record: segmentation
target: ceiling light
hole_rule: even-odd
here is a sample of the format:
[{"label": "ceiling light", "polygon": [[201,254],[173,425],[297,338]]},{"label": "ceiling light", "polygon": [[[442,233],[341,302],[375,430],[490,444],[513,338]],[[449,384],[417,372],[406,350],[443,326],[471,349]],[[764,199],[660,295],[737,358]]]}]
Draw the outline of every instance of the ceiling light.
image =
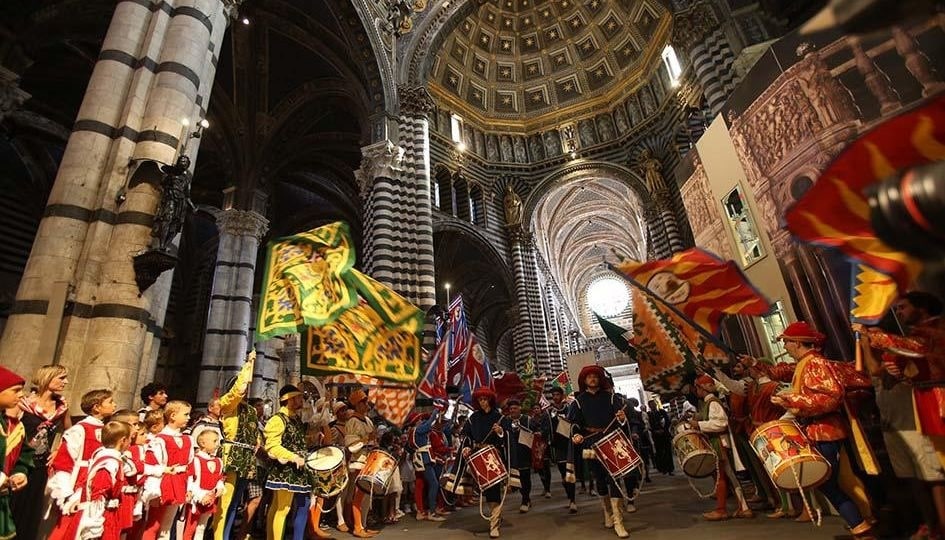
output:
[{"label": "ceiling light", "polygon": [[250,20],[246,17],[245,17],[241,19],[241,21],[244,25],[248,25],[250,24]]}]

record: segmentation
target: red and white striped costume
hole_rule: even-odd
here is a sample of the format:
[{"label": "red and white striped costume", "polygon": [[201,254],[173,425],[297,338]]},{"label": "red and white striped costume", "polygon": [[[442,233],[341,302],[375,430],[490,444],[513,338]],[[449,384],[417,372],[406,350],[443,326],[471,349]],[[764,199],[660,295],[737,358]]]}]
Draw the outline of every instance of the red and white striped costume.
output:
[{"label": "red and white striped costume", "polygon": [[62,442],[50,463],[51,475],[47,485],[51,498],[55,500],[61,512],[60,518],[49,537],[50,540],[74,540],[78,532],[81,515],[79,508],[81,501],[82,488],[87,480],[90,461],[93,453],[101,447],[101,436],[102,420],[89,416],[65,431],[62,437]]},{"label": "red and white striped costume", "polygon": [[[218,497],[223,493],[225,476],[221,459],[210,455],[202,451],[198,451],[190,465],[189,470],[188,491],[191,495],[191,503],[187,506],[184,539],[189,540],[193,539],[202,540],[203,532],[207,522],[216,510]],[[202,504],[203,499],[209,495],[213,498],[209,505]]]}]

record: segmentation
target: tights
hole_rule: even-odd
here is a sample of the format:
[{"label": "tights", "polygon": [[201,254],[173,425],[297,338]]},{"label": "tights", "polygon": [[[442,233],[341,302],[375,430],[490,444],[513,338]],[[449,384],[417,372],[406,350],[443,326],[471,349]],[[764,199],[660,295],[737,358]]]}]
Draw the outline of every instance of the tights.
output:
[{"label": "tights", "polygon": [[575,483],[566,481],[567,471],[567,462],[558,462],[558,469],[561,476],[562,482],[569,501],[574,503],[575,499]]},{"label": "tights", "polygon": [[856,505],[840,487],[839,482],[840,470],[839,461],[842,441],[819,441],[814,444],[819,453],[831,464],[831,473],[827,480],[818,489],[831,503],[846,522],[848,526],[852,528],[860,525],[863,521],[862,516]]},{"label": "tights", "polygon": [[290,512],[294,514],[293,523],[293,540],[303,540],[305,536],[306,526],[309,516],[308,508],[310,496],[306,493],[297,493],[286,490],[273,490],[273,495],[268,514],[267,540],[282,540],[284,535]]}]

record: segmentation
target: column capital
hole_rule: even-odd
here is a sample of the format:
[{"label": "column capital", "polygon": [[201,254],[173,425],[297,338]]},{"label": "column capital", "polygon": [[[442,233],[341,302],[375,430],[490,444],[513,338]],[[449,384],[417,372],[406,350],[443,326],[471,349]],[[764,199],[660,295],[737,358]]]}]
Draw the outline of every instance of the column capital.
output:
[{"label": "column capital", "polygon": [[405,149],[392,143],[389,139],[362,147],[362,156],[361,167],[354,173],[359,186],[362,198],[367,196],[373,185],[374,179],[379,177],[394,178],[403,170],[402,165],[405,153]]},{"label": "column capital", "polygon": [[239,210],[234,208],[223,211],[218,215],[216,221],[218,229],[221,234],[227,234],[235,236],[255,236],[257,240],[261,240],[268,230],[269,220],[255,211]]},{"label": "column capital", "polygon": [[525,249],[531,249],[534,245],[534,236],[530,231],[520,226],[509,229],[509,235],[514,245],[515,244],[520,244]]},{"label": "column capital", "polygon": [[405,115],[416,116],[427,116],[435,109],[435,101],[425,87],[421,86],[412,87],[403,85],[398,87],[398,92],[401,112]]}]

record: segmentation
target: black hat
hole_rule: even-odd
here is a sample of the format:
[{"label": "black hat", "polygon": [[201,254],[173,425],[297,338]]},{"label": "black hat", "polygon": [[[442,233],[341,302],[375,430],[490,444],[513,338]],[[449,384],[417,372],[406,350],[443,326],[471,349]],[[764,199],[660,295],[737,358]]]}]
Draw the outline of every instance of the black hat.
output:
[{"label": "black hat", "polygon": [[302,393],[296,386],[292,385],[285,385],[280,389],[279,394],[279,399],[280,403],[286,402],[293,397],[297,395],[302,395]]}]

